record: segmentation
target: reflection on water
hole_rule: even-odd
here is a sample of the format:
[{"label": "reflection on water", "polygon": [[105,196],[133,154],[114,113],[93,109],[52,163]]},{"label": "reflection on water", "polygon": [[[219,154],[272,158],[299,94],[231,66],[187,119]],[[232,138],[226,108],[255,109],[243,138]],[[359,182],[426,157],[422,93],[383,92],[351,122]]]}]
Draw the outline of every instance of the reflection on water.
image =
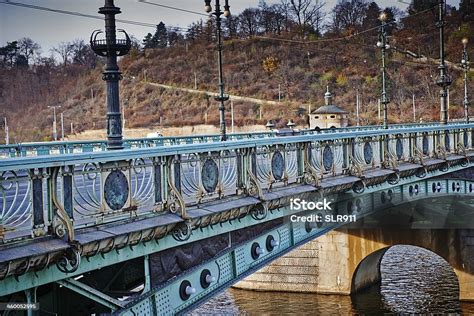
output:
[{"label": "reflection on water", "polygon": [[[230,289],[225,292],[217,296],[191,313],[193,315],[296,315],[348,315],[374,313],[381,313],[380,309],[371,311],[367,310],[367,305],[364,305],[363,310],[356,308],[352,301],[350,296],[295,293],[277,292],[260,292],[235,289]],[[469,303],[461,302],[461,312],[466,315],[474,314],[474,303]]]},{"label": "reflection on water", "polygon": [[459,304],[459,287],[456,275],[449,264],[441,257],[423,248],[405,245],[396,245],[386,251],[382,259],[380,269],[382,279],[380,283],[351,296],[337,295],[329,295],[277,292],[260,292],[230,289],[205,304],[191,314],[220,315],[341,315],[399,313],[431,313],[440,314],[453,313],[474,314],[474,303],[465,303]]},{"label": "reflection on water", "polygon": [[380,269],[382,280],[380,290],[383,303],[389,310],[394,312],[415,313],[458,313],[460,308],[459,305],[459,286],[457,277],[452,268],[443,258],[428,250],[419,247],[403,245],[397,245],[390,248],[384,255],[381,262]]}]

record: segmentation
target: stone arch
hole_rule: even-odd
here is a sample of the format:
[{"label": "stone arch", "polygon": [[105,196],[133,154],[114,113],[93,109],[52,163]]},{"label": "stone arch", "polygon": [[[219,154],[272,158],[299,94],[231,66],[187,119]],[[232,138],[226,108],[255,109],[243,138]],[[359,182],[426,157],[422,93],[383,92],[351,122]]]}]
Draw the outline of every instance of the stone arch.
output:
[{"label": "stone arch", "polygon": [[366,289],[372,289],[377,288],[381,308],[385,309],[390,312],[401,313],[455,313],[460,310],[459,299],[460,290],[458,278],[453,268],[444,258],[432,251],[418,246],[398,244],[380,249],[371,253],[362,260],[356,268],[352,277],[351,294],[364,293]]},{"label": "stone arch", "polygon": [[358,265],[354,272],[352,277],[351,288],[351,293],[356,293],[361,291],[373,285],[381,282],[381,274],[380,267],[382,259],[385,253],[390,247],[386,247],[375,251],[371,253],[362,260]]}]

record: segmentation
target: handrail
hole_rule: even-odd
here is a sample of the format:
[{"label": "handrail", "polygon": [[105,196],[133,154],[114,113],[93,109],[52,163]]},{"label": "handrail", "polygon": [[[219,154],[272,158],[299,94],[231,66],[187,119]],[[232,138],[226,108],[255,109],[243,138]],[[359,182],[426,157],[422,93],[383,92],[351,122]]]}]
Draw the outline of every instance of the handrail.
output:
[{"label": "handrail", "polygon": [[347,131],[342,131],[335,134],[307,134],[291,136],[265,138],[263,139],[246,139],[223,142],[184,144],[177,145],[145,148],[127,149],[116,151],[111,151],[80,153],[71,153],[59,155],[45,156],[37,156],[14,158],[7,158],[0,160],[0,171],[4,171],[27,168],[42,168],[56,166],[65,166],[75,164],[91,162],[103,162],[123,160],[138,158],[146,158],[171,155],[196,153],[255,147],[267,145],[281,145],[315,141],[327,141],[365,137],[370,137],[384,135],[396,135],[402,133],[418,133],[465,129],[474,129],[474,123],[465,124],[428,126],[394,129]]},{"label": "handrail", "polygon": [[[0,158],[15,157],[38,156],[56,154],[68,154],[77,150],[86,151],[92,151],[97,150],[102,151],[106,150],[106,140],[85,140],[83,141],[63,141],[22,143],[6,145],[0,145]],[[147,138],[132,138],[124,139],[124,143],[125,149],[130,149],[136,147],[150,147],[179,145],[189,143],[207,143],[211,140],[220,141],[219,134],[203,134],[201,135],[179,136],[153,137]],[[298,130],[294,130],[294,134],[299,135],[308,135],[337,134],[350,132],[371,131],[376,131],[381,129],[380,125],[348,127],[334,129],[312,130],[306,129]],[[278,136],[278,131],[266,131],[264,132],[258,132],[238,133],[228,134],[228,140],[231,141],[239,140],[243,138],[265,138]],[[428,123],[393,124],[389,126],[388,130],[397,130],[416,127],[417,128],[443,126],[436,122]],[[460,126],[465,124],[465,122],[451,122],[446,126]],[[51,150],[60,151],[52,153]]]}]

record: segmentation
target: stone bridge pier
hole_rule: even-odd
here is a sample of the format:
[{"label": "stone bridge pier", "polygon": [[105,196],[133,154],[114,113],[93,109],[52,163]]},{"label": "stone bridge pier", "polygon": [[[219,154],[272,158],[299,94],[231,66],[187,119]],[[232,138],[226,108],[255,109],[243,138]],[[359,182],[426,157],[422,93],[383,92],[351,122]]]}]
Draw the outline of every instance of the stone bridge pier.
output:
[{"label": "stone bridge pier", "polygon": [[474,229],[403,229],[393,228],[349,229],[345,228],[330,232],[304,245],[292,252],[282,257],[235,285],[236,288],[269,291],[311,292],[325,294],[350,294],[355,287],[353,283],[357,274],[357,282],[369,282],[374,281],[374,272],[368,269],[377,269],[377,263],[381,256],[373,256],[369,260],[375,261],[375,265],[367,261],[357,270],[362,261],[375,252],[388,247],[399,244],[418,246],[431,251],[445,259],[451,266],[457,277],[459,282],[461,300],[474,301]]}]

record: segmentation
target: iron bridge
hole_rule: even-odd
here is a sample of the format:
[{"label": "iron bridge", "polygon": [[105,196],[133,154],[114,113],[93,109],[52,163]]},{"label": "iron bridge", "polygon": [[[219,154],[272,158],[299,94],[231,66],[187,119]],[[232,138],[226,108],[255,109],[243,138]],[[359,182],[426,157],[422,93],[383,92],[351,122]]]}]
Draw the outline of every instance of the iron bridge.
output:
[{"label": "iron bridge", "polygon": [[[474,124],[457,123],[445,125],[432,124],[391,126],[387,129],[372,127],[317,132],[301,131],[290,136],[281,136],[274,132],[230,135],[230,141],[221,142],[212,136],[199,136],[184,138],[162,138],[129,140],[126,150],[106,151],[102,142],[35,144],[0,146],[0,165],[0,298],[7,300],[23,292],[28,302],[35,302],[37,293],[44,286],[55,284],[79,294],[96,303],[98,312],[128,315],[177,314],[188,311],[234,283],[298,246],[337,227],[341,223],[292,223],[288,217],[299,212],[289,208],[290,199],[299,197],[309,200],[329,198],[335,207],[328,215],[356,215],[360,218],[383,209],[415,200],[448,195],[466,197],[466,207],[472,209],[473,181],[438,177],[474,167]],[[113,288],[116,280],[110,273],[124,277],[119,289]]]}]

